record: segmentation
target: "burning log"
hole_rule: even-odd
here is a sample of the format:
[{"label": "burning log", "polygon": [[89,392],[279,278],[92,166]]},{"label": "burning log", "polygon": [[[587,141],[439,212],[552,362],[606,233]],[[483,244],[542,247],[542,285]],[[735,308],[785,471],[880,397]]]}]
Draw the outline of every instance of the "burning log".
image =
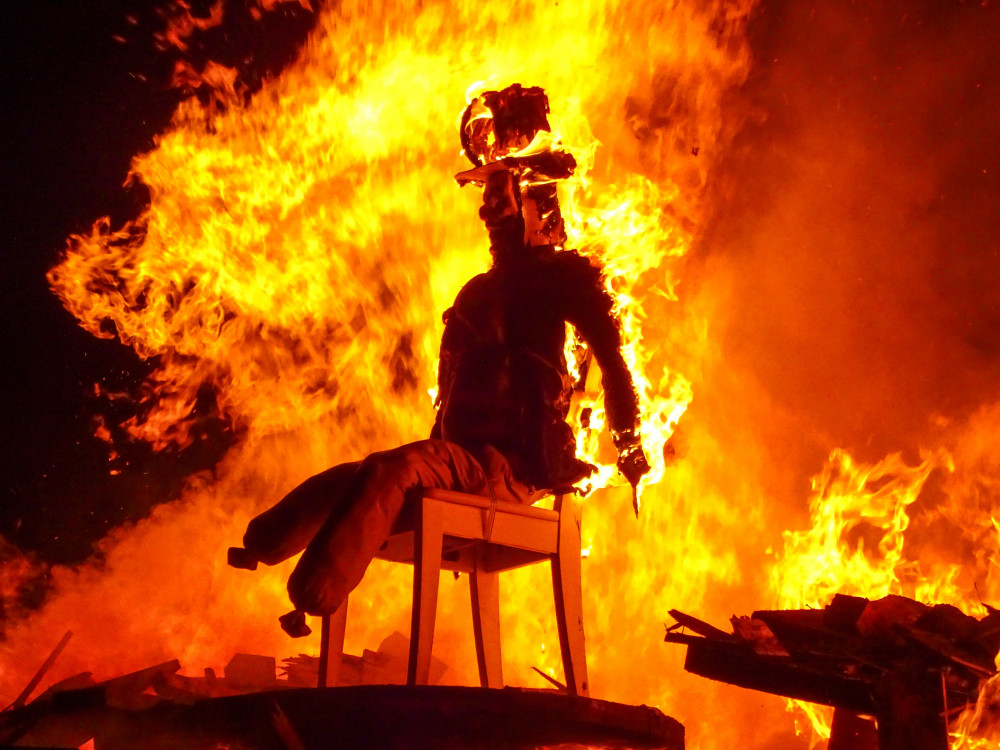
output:
[{"label": "burning log", "polygon": [[50,718],[59,718],[61,735],[50,731],[44,737],[52,744],[65,746],[75,726],[74,747],[94,736],[96,746],[126,750],[152,747],[197,750],[228,744],[251,750],[279,750],[336,747],[423,749],[446,747],[521,748],[572,743],[594,747],[627,747],[684,750],[684,726],[653,708],[561,695],[548,691],[507,688],[500,690],[458,687],[374,685],[344,688],[280,690],[195,701],[189,704],[164,700],[149,708],[129,710],[111,706],[84,706],[76,695],[65,694],[51,706]]},{"label": "burning log", "polygon": [[[678,622],[667,630],[665,641],[688,645],[685,668],[692,673],[744,687],[834,707],[857,714],[876,716],[879,746],[880,750],[947,750],[947,720],[953,708],[975,702],[982,681],[996,674],[994,659],[1000,647],[1000,612],[991,609],[987,617],[979,621],[948,605],[928,606],[901,596],[889,596],[875,601],[838,594],[824,610],[758,611],[747,617],[732,617],[734,632],[730,634],[673,609],[670,613]],[[681,627],[689,628],[695,635],[678,632]]]}]

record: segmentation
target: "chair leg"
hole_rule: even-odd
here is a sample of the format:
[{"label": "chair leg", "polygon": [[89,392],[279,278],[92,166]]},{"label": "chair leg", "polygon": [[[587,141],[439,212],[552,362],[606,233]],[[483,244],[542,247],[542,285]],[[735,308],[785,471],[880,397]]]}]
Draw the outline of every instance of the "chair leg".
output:
[{"label": "chair leg", "polygon": [[440,502],[425,498],[421,502],[421,510],[414,536],[414,575],[410,649],[407,680],[407,685],[426,685],[429,679],[443,541],[443,508]]},{"label": "chair leg", "polygon": [[348,607],[349,600],[345,599],[333,615],[326,615],[322,617],[318,683],[319,688],[337,686],[339,682],[339,673],[344,645]]},{"label": "chair leg", "polygon": [[473,622],[476,650],[481,686],[489,688],[503,688],[499,611],[499,574],[478,567],[469,574]]},{"label": "chair leg", "polygon": [[572,495],[567,495],[562,498],[558,551],[551,559],[556,616],[567,689],[570,695],[589,696],[582,607],[581,554],[579,501]]}]

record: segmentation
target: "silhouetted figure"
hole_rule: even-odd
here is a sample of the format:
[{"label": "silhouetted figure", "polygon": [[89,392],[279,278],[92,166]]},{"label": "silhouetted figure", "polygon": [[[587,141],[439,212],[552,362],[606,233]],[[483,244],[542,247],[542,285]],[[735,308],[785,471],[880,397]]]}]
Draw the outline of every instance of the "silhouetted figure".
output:
[{"label": "silhouetted figure", "polygon": [[[619,328],[599,270],[581,255],[555,247],[565,239],[551,179],[534,191],[522,187],[526,169],[572,172],[572,157],[560,151],[553,159],[533,157],[529,168],[516,158],[487,162],[457,178],[486,185],[480,214],[490,234],[493,268],[467,282],[446,314],[440,354],[438,412],[430,439],[372,454],[361,461],[339,465],[309,479],[249,524],[244,540],[246,552],[233,564],[278,563],[305,549],[287,585],[296,614],[282,619],[287,631],[300,629],[301,612],[317,615],[333,613],[358,583],[414,493],[427,488],[451,489],[525,503],[540,490],[569,488],[594,470],[576,456],[574,432],[566,421],[572,386],[563,352],[566,322],[572,324],[590,347],[602,371],[607,415],[620,454],[619,467],[634,486],[648,469],[638,437],[639,412],[631,376],[621,354]],[[536,116],[541,89],[512,88],[490,93],[515,109],[527,91]]]},{"label": "silhouetted figure", "polygon": [[621,341],[611,299],[605,290],[600,269],[575,252],[558,250],[550,244],[527,244],[523,204],[511,171],[493,171],[487,178],[481,215],[490,233],[493,268],[467,282],[446,314],[439,363],[439,410],[433,434],[475,452],[488,444],[503,453],[517,478],[536,488],[567,488],[589,475],[594,468],[577,458],[574,431],[566,421],[573,387],[564,356],[567,321],[588,344],[601,369],[609,425],[624,449],[640,447],[634,433],[640,416],[630,373],[620,352]]}]

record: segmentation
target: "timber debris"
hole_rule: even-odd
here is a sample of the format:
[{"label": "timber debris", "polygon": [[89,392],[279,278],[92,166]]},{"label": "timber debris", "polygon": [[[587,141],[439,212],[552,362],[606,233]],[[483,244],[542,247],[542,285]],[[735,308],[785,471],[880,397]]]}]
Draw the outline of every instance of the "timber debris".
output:
[{"label": "timber debris", "polygon": [[947,721],[977,701],[981,685],[996,675],[995,658],[1000,648],[1000,612],[990,607],[986,617],[978,620],[949,605],[928,605],[894,594],[876,600],[837,594],[826,608],[813,610],[761,611],[732,619],[732,634],[676,610],[669,612],[677,622],[667,630],[665,641],[687,645],[686,670],[722,682],[838,708],[841,722],[855,715],[876,717],[879,750],[948,750]]},{"label": "timber debris", "polygon": [[[91,741],[98,750],[214,750],[222,746],[252,750],[319,750],[334,747],[427,750],[449,747],[496,749],[572,746],[684,749],[684,726],[654,708],[576,697],[550,690],[385,684],[405,681],[409,646],[407,637],[395,632],[374,652],[366,650],[362,656],[343,655],[340,687],[317,688],[318,658],[301,654],[278,665],[273,657],[248,654],[235,654],[220,675],[207,668],[203,676],[182,676],[177,659],[97,684],[84,672],[53,685],[34,700],[18,708],[0,712],[0,748],[19,746],[78,748]],[[436,662],[431,677],[444,673],[444,662]]]}]

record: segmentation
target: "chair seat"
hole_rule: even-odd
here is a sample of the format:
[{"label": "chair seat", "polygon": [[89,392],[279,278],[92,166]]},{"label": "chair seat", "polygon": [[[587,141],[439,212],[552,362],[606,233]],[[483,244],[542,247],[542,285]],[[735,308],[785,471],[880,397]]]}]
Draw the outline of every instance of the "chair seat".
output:
[{"label": "chair seat", "polygon": [[[546,560],[558,551],[559,513],[554,510],[504,501],[493,502],[488,498],[448,490],[430,489],[422,492],[422,498],[447,503],[448,511],[443,517],[442,532],[442,570],[470,573],[476,569],[499,572]],[[375,556],[381,560],[413,564],[415,551],[414,528],[404,528],[395,531]]]},{"label": "chair seat", "polygon": [[[426,684],[429,675],[440,570],[469,573],[476,652],[482,687],[502,687],[499,608],[499,572],[546,560],[550,562],[557,624],[568,693],[583,696],[589,695],[582,615],[581,558],[579,501],[572,495],[557,495],[552,510],[531,505],[506,502],[450,490],[424,489],[409,520],[401,521],[376,556],[384,560],[414,565],[410,654],[407,684]],[[320,686],[335,684],[339,660],[330,656],[342,653],[348,606],[347,600],[334,615],[323,617],[320,665]]]}]

